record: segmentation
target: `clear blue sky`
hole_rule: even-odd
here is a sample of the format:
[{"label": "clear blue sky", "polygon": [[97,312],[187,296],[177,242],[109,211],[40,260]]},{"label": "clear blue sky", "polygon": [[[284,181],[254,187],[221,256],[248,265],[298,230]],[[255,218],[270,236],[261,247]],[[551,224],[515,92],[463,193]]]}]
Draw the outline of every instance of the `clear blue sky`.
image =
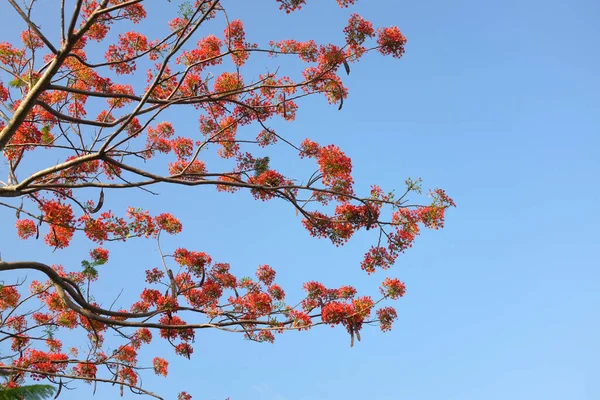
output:
[{"label": "clear blue sky", "polygon": [[[400,319],[391,333],[382,334],[377,328],[365,328],[362,342],[351,348],[345,330],[322,327],[306,333],[288,333],[278,337],[275,346],[244,341],[241,336],[216,332],[198,332],[194,357],[189,361],[176,357],[166,348],[172,371],[166,380],[148,375],[144,385],[171,398],[180,390],[188,390],[196,399],[269,400],[347,399],[466,400],[592,400],[600,398],[600,277],[599,246],[600,158],[600,56],[598,52],[600,3],[590,0],[533,0],[523,1],[361,0],[350,10],[338,10],[333,0],[311,0],[301,13],[285,16],[272,0],[253,2],[228,1],[230,17],[244,19],[250,41],[265,43],[274,38],[337,40],[350,12],[358,12],[378,25],[398,25],[408,39],[406,56],[399,61],[373,55],[354,67],[346,81],[351,93],[341,112],[320,99],[303,103],[296,123],[283,126],[287,137],[301,139],[308,136],[338,144],[353,158],[356,184],[365,191],[372,182],[387,188],[400,188],[406,177],[423,177],[425,186],[445,188],[459,206],[449,213],[445,230],[425,233],[387,275],[400,277],[407,284],[407,295],[397,304]],[[231,263],[233,270],[250,276],[258,264],[270,263],[292,298],[298,298],[303,281],[320,279],[330,286],[352,283],[371,292],[387,274],[366,277],[358,263],[373,237],[359,235],[342,249],[308,237],[291,208],[282,204],[253,202],[248,195],[216,195],[213,189],[186,190],[162,188],[159,199],[130,191],[141,198],[136,204],[158,212],[177,210],[185,231],[164,246],[186,245],[210,253],[214,259]],[[138,241],[130,246],[111,245],[112,261],[105,267],[102,292],[108,299],[159,261],[151,241]],[[78,265],[89,247],[83,240],[76,248],[52,253],[38,243],[17,241],[10,228],[2,230],[2,257],[8,260],[22,259],[24,253],[42,262]],[[15,36],[13,12],[7,4],[2,6],[0,38]],[[92,389],[83,384],[80,390],[64,395],[65,400],[91,396]],[[97,398],[111,398],[119,393],[115,387],[98,388]],[[1,220],[12,226],[13,212],[0,211]],[[116,207],[129,201],[116,196],[110,199]],[[273,156],[273,164],[286,162]]]}]

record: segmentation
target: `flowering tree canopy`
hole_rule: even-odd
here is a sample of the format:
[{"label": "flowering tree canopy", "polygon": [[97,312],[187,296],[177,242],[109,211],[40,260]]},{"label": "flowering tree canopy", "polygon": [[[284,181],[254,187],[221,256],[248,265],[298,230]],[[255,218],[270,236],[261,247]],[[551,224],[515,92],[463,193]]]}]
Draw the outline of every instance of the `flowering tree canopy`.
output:
[{"label": "flowering tree canopy", "polygon": [[[290,136],[272,127],[273,120],[293,121],[303,98],[319,94],[341,109],[348,92],[343,80],[352,66],[370,53],[402,58],[406,40],[397,27],[376,27],[355,13],[349,19],[340,44],[288,39],[253,44],[241,20],[231,20],[220,0],[171,1],[159,6],[173,11],[174,18],[144,34],[135,28],[150,14],[149,0],[76,0],[55,2],[61,18],[41,27],[35,20],[36,2],[7,1],[23,24],[20,43],[0,42],[0,148],[9,173],[0,184],[0,206],[14,210],[16,220],[2,225],[26,241],[40,239],[57,251],[68,248],[75,235],[86,236],[90,244],[89,258],[80,265],[50,265],[42,260],[2,260],[0,271],[23,271],[36,278],[32,281],[4,281],[0,287],[0,341],[7,344],[0,369],[6,377],[5,388],[17,388],[31,378],[62,386],[83,382],[116,384],[119,389],[161,398],[143,388],[139,380],[145,366],[138,363],[138,354],[153,340],[169,342],[177,356],[193,357],[195,336],[204,328],[242,333],[248,340],[274,342],[276,335],[289,330],[308,330],[320,324],[344,327],[353,345],[364,324],[378,324],[384,332],[391,328],[397,312],[384,301],[402,298],[405,288],[399,279],[385,278],[378,298],[360,295],[353,286],[330,288],[316,281],[303,283],[304,299],[298,304],[287,304],[285,290],[276,283],[276,272],[268,265],[259,265],[254,278],[240,278],[225,260],[213,260],[206,249],[160,249],[160,235],[177,235],[183,224],[172,213],[155,214],[132,205],[126,210],[110,210],[104,200],[117,189],[140,188],[151,192],[154,185],[206,186],[224,192],[248,191],[256,200],[285,202],[295,210],[309,234],[343,246],[358,230],[375,230],[379,233],[359,266],[368,274],[390,267],[401,253],[410,247],[421,228],[443,228],[445,210],[455,204],[441,189],[432,190],[426,204],[407,204],[408,195],[421,193],[420,181],[408,179],[401,196],[372,185],[369,193],[355,193],[351,160],[338,146]],[[159,242],[161,267],[145,271],[145,287],[128,309],[112,310],[94,289],[94,282],[103,278],[97,267],[108,262],[110,253],[101,245],[112,240],[126,242],[142,237]],[[293,177],[282,174],[274,164],[280,148],[287,148],[314,165],[312,170]],[[283,56],[301,67],[297,77],[277,68],[255,76],[247,70],[247,62]],[[166,117],[167,111],[195,112],[199,129],[180,133],[177,122]],[[87,346],[72,347],[61,341],[61,333],[76,329],[87,337]],[[304,0],[276,0],[283,14],[301,10]],[[152,366],[156,375],[168,375],[168,360],[156,356]],[[116,332],[121,342],[110,352],[104,344],[107,331]],[[223,28],[207,36],[200,30],[210,20]],[[350,7],[355,0],[336,0],[341,7]],[[257,156],[271,150],[272,157]],[[192,398],[183,391],[179,399]]]}]

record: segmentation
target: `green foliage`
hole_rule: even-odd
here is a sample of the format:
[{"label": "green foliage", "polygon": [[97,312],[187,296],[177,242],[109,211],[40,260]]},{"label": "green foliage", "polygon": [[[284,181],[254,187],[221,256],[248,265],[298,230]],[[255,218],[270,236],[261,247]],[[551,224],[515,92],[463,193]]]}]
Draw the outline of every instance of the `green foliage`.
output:
[{"label": "green foliage", "polygon": [[91,261],[83,260],[81,263],[83,268],[82,273],[88,277],[89,279],[93,279],[97,278],[98,274],[98,271],[96,267],[102,265],[106,263],[106,260],[95,260]]},{"label": "green foliage", "polygon": [[11,81],[8,82],[9,86],[13,88],[19,88],[24,87],[26,86],[26,82],[22,79],[18,77],[17,77]]},{"label": "green foliage", "polygon": [[51,127],[48,125],[44,125],[42,128],[41,133],[42,131],[42,142],[45,144],[51,144],[53,140],[53,138],[51,135]]},{"label": "green foliage", "polygon": [[255,177],[260,175],[268,170],[269,170],[269,161],[270,161],[269,157],[265,157],[263,158],[259,158],[255,160],[254,167],[255,173]]},{"label": "green foliage", "polygon": [[186,1],[179,5],[179,11],[178,13],[179,17],[185,20],[189,20],[192,16],[194,13],[194,9],[191,4],[190,1]]},{"label": "green foliage", "polygon": [[84,259],[81,263],[83,268],[82,273],[88,277],[90,279],[96,278],[98,274],[98,270],[94,267],[97,265],[96,262],[90,262]]},{"label": "green foliage", "polygon": [[29,385],[16,388],[4,389],[0,389],[0,400],[42,400],[47,399],[51,397],[55,394],[56,390],[52,385],[45,385],[37,384],[35,385]]}]

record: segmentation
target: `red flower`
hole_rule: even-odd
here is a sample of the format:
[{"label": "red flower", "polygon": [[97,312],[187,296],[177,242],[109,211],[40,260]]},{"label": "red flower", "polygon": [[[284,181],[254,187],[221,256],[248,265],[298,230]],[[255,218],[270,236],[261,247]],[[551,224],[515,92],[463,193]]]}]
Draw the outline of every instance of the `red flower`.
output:
[{"label": "red flower", "polygon": [[9,96],[9,91],[3,84],[1,80],[0,83],[0,100],[1,102],[5,102],[8,100]]},{"label": "red flower", "polygon": [[69,358],[66,354],[56,353],[49,353],[33,349],[28,349],[18,364],[19,367],[27,368],[38,372],[40,373],[32,373],[33,379],[38,379],[44,377],[43,373],[60,373],[64,371],[68,365],[66,362]]},{"label": "red flower", "polygon": [[[160,328],[160,334],[162,338],[167,338],[172,340],[178,337],[185,341],[194,339],[194,330],[190,328],[178,328],[174,329],[166,328]],[[186,325],[186,322],[176,316],[172,316],[164,315],[159,319],[159,323],[163,325]]]},{"label": "red flower", "polygon": [[346,35],[346,39],[347,43],[354,47],[362,45],[364,41],[368,38],[373,37],[375,32],[372,25],[369,21],[364,20],[360,15],[356,14],[352,14],[349,20],[348,25],[344,30]]},{"label": "red flower", "polygon": [[405,51],[404,47],[407,41],[400,31],[397,27],[391,27],[387,28],[380,28],[378,31],[378,36],[377,43],[379,46],[379,51],[384,55],[391,55],[396,58],[401,58]]},{"label": "red flower", "polygon": [[25,239],[29,238],[33,236],[37,233],[37,230],[35,222],[29,219],[24,219],[22,220],[17,220],[16,223],[17,231],[18,235],[21,239]]},{"label": "red flower", "polygon": [[319,152],[320,147],[319,144],[309,139],[305,139],[301,144],[300,146],[301,150],[300,155],[302,158],[307,157],[316,157]]},{"label": "red flower", "polygon": [[49,245],[58,248],[64,248],[68,246],[73,235],[74,231],[73,225],[74,217],[71,205],[65,204],[57,200],[49,200],[41,203],[40,208],[44,215],[44,218],[50,226],[50,232],[45,237],[45,242]]},{"label": "red flower", "polygon": [[317,155],[317,161],[323,176],[322,178],[323,184],[330,187],[337,192],[344,194],[352,194],[353,192],[352,186],[353,180],[351,176],[352,168],[351,159],[344,154],[336,145],[329,145],[328,146],[320,148]]},{"label": "red flower", "polygon": [[146,344],[150,343],[152,339],[152,335],[151,331],[147,328],[141,328],[136,331],[135,336],[138,341]]},{"label": "red flower", "polygon": [[137,350],[133,346],[129,345],[121,346],[115,353],[114,357],[118,360],[128,363],[135,364],[137,361]]},{"label": "red flower", "polygon": [[268,292],[274,299],[279,301],[283,301],[285,297],[285,293],[283,289],[279,286],[277,285],[273,285],[269,287]]},{"label": "red flower", "polygon": [[[248,183],[259,186],[262,186],[266,188],[271,187],[279,187],[291,185],[294,183],[287,179],[281,174],[273,170],[269,170],[262,173],[256,177],[252,177],[248,179]],[[254,188],[250,190],[252,194],[256,199],[259,199],[264,201],[274,198],[274,192],[272,191],[258,188]]]},{"label": "red flower", "polygon": [[259,280],[260,281],[267,286],[273,285],[272,284],[276,275],[276,273],[270,266],[266,265],[261,265],[263,266],[259,266],[256,272],[256,275]]},{"label": "red flower", "polygon": [[86,381],[88,382],[95,378],[97,373],[97,368],[95,364],[91,363],[78,363],[74,368],[73,366],[74,375],[81,377],[90,378],[89,381],[87,378]]},{"label": "red flower", "polygon": [[293,321],[292,327],[300,329],[299,330],[305,329],[308,330],[310,327],[312,323],[310,316],[306,313],[300,311],[292,310],[289,312],[290,316],[290,317]]},{"label": "red flower", "polygon": [[398,278],[390,279],[392,278],[386,278],[382,284],[380,290],[383,295],[392,299],[395,300],[401,297],[405,294],[405,285],[402,281],[401,283]]},{"label": "red flower", "polygon": [[178,396],[177,400],[191,400],[192,398],[193,397],[185,392],[182,392],[178,394]]},{"label": "red flower", "polygon": [[361,268],[369,274],[375,272],[377,268],[387,269],[393,264],[397,257],[397,253],[391,252],[384,247],[379,246],[377,247],[373,246],[366,254],[361,264]]},{"label": "red flower", "polygon": [[179,179],[187,181],[198,181],[204,179],[203,176],[206,172],[205,162],[198,160],[194,160],[190,162],[182,160],[178,160],[168,165],[169,174]]},{"label": "red flower", "polygon": [[397,319],[397,315],[396,310],[392,307],[385,307],[377,310],[377,315],[380,322],[380,327],[383,332],[391,330],[393,321]]},{"label": "red flower", "polygon": [[138,380],[137,373],[131,368],[122,368],[120,372],[119,373],[120,378],[124,381],[127,382],[132,385],[136,385]]},{"label": "red flower", "polygon": [[273,343],[275,339],[275,338],[272,332],[270,331],[262,331],[257,335],[256,340],[260,342],[266,342]]},{"label": "red flower", "polygon": [[156,357],[153,360],[153,365],[155,374],[164,376],[166,377],[168,373],[168,362],[162,358]]},{"label": "red flower", "polygon": [[186,249],[182,248],[177,248],[174,254],[175,261],[179,264],[183,266],[187,266],[191,272],[198,276],[202,275],[205,269],[212,261],[211,257],[207,254],[203,252],[190,251]]},{"label": "red flower", "polygon": [[219,97],[224,96],[224,98],[235,98],[238,93],[234,93],[243,87],[243,83],[241,75],[228,72],[224,72],[215,79],[214,88],[215,95]]},{"label": "red flower", "polygon": [[353,312],[353,308],[349,304],[338,302],[332,302],[322,307],[322,321],[333,325],[338,324],[342,322]]},{"label": "red flower", "polygon": [[171,147],[180,161],[191,156],[193,152],[193,143],[192,139],[183,137],[177,137],[170,141],[170,147]]},{"label": "red flower", "polygon": [[170,234],[175,234],[180,233],[182,229],[182,225],[180,221],[172,215],[168,213],[163,213],[156,217],[155,218],[155,222],[159,229],[163,230]]},{"label": "red flower", "polygon": [[93,249],[90,253],[91,258],[96,262],[101,263],[105,263],[108,261],[109,255],[109,251],[101,247],[100,247]]},{"label": "red flower", "polygon": [[30,48],[31,49],[42,48],[44,45],[42,41],[31,29],[24,31],[21,34],[21,39],[26,47]]},{"label": "red flower", "polygon": [[181,355],[189,359],[191,355],[193,352],[193,347],[188,343],[181,343],[175,346],[175,350],[176,354]]},{"label": "red flower", "polygon": [[155,283],[160,281],[164,276],[164,272],[158,269],[158,268],[154,268],[151,270],[146,270],[146,282],[151,283]]},{"label": "red flower", "polygon": [[0,311],[3,311],[9,308],[14,308],[18,303],[21,296],[20,295],[15,287],[11,286],[0,286]]},{"label": "red flower", "polygon": [[220,39],[213,35],[209,35],[197,41],[196,49],[188,51],[184,51],[177,61],[187,66],[196,65],[200,68],[202,68],[222,63],[222,58],[218,57],[221,53],[221,49],[222,43]]},{"label": "red flower", "polygon": [[238,67],[244,65],[250,54],[244,49],[247,47],[245,41],[245,34],[242,21],[237,19],[232,21],[231,21],[225,31],[225,39],[227,43],[229,48],[233,51],[232,55],[233,61]]}]

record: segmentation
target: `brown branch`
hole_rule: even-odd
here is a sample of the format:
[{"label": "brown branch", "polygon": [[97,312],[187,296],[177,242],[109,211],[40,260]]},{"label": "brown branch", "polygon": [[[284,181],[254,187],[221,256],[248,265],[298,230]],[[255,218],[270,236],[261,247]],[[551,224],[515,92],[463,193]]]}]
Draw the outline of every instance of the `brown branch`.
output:
[{"label": "brown branch", "polygon": [[[11,119],[7,123],[0,133],[0,150],[3,150],[36,104],[40,95],[45,91],[75,45],[92,26],[100,15],[96,10],[81,28],[75,33],[69,35],[66,41],[58,51],[46,70],[33,87],[31,87],[27,95],[23,100],[15,111]],[[70,26],[69,33],[75,25],[83,0],[78,0]],[[100,7],[105,7],[109,0],[103,0]],[[122,3],[121,6],[126,3]]]},{"label": "brown branch", "polygon": [[27,24],[50,50],[53,53],[57,55],[58,51],[47,38],[43,35],[39,29],[24,12],[18,5],[14,0],[8,0],[9,2],[21,17]]},{"label": "brown branch", "polygon": [[[112,134],[100,148],[99,153],[104,153],[110,144],[122,131],[140,112],[156,87],[158,86],[162,76],[166,69],[169,61],[176,53],[187,41],[207,18],[219,2],[219,0],[215,0],[208,8],[186,35],[182,36],[177,42],[165,58],[155,78],[138,104],[121,127]],[[191,19],[184,29],[184,32],[191,24]],[[200,11],[197,9],[192,17],[193,18]]]},{"label": "brown branch", "polygon": [[[179,325],[172,325],[149,322],[132,322],[124,320],[117,320],[104,317],[98,314],[108,315],[120,318],[139,318],[143,317],[150,318],[161,313],[159,310],[142,313],[116,312],[104,309],[90,304],[84,299],[61,277],[50,267],[44,264],[36,262],[0,262],[0,271],[31,269],[39,271],[47,275],[53,281],[56,292],[67,307],[80,314],[92,320],[111,326],[162,329],[172,330],[201,329],[213,328],[233,332],[257,331],[279,329],[292,330],[296,328],[284,326],[293,324],[293,320],[281,322],[279,326],[275,328],[271,327],[272,323],[269,321],[255,320],[235,320],[213,323],[206,323]],[[245,329],[247,325],[251,326],[262,325],[267,327]],[[231,329],[230,327],[241,326],[243,330]],[[320,316],[320,314],[310,316],[313,318]],[[319,325],[323,323],[317,323],[310,325],[313,326]]]}]

